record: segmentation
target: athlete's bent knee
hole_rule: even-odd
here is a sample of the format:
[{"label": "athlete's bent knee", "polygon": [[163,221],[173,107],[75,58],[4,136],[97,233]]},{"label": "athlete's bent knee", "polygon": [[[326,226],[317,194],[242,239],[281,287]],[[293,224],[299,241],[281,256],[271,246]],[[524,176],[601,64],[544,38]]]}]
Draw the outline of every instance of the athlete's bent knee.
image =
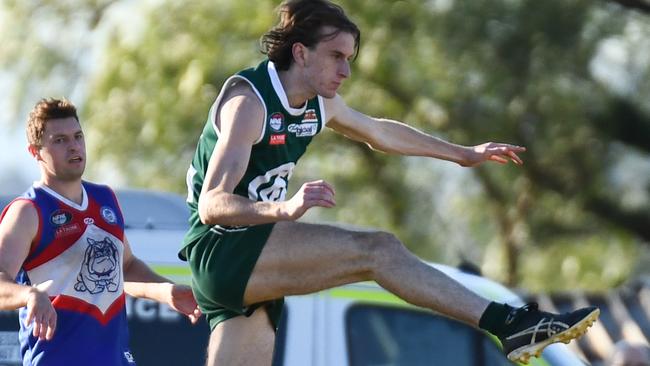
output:
[{"label": "athlete's bent knee", "polygon": [[379,270],[404,253],[405,249],[403,244],[394,234],[387,232],[374,232],[369,234],[363,239],[365,251],[369,257],[371,270]]}]

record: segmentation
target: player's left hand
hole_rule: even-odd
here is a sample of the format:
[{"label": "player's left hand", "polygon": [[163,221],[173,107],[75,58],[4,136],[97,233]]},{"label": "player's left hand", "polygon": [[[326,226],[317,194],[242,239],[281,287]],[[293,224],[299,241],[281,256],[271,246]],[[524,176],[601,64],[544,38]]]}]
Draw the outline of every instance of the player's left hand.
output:
[{"label": "player's left hand", "polygon": [[525,152],[526,148],[520,146],[502,143],[490,142],[468,148],[470,151],[467,155],[465,161],[461,163],[462,166],[471,167],[478,165],[486,161],[493,161],[502,164],[506,164],[509,160],[518,165],[524,164],[523,162],[517,153]]},{"label": "player's left hand", "polygon": [[201,312],[193,295],[191,287],[186,285],[173,284],[171,288],[169,300],[167,302],[169,306],[178,312],[187,316],[192,324],[196,324],[201,315]]}]

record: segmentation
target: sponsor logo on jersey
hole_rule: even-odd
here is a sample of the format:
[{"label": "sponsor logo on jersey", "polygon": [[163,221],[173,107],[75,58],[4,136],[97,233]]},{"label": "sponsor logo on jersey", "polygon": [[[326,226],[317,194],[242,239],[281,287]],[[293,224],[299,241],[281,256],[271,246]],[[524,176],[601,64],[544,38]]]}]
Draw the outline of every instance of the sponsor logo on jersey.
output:
[{"label": "sponsor logo on jersey", "polygon": [[72,220],[72,216],[73,217],[71,213],[63,210],[57,210],[51,214],[50,219],[51,224],[58,227],[64,225],[68,223]]},{"label": "sponsor logo on jersey", "polygon": [[107,223],[112,224],[116,224],[117,222],[117,217],[115,213],[111,208],[107,206],[103,206],[100,210],[101,215],[102,217]]},{"label": "sponsor logo on jersey", "polygon": [[302,120],[302,123],[307,122],[316,122],[318,121],[317,116],[315,109],[309,109],[307,110],[306,110]]},{"label": "sponsor logo on jersey", "polygon": [[318,123],[302,123],[300,124],[292,124],[288,126],[288,131],[295,134],[297,138],[298,137],[306,137],[313,136],[317,133],[318,129]]},{"label": "sponsor logo on jersey", "polygon": [[283,130],[284,128],[284,118],[283,114],[279,112],[275,112],[270,116],[269,121],[269,125],[273,131],[279,132]]},{"label": "sponsor logo on jersey", "polygon": [[71,223],[73,224],[61,226],[55,229],[55,238],[59,238],[77,233],[81,231],[81,226],[77,223]]},{"label": "sponsor logo on jersey", "polygon": [[272,145],[284,145],[286,142],[286,134],[271,134],[270,137],[269,144]]}]

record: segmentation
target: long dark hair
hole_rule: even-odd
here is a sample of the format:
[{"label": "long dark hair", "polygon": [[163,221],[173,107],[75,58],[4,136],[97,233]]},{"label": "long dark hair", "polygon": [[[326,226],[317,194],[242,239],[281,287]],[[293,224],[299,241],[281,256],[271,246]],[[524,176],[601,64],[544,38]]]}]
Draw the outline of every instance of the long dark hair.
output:
[{"label": "long dark hair", "polygon": [[[278,70],[288,70],[293,60],[292,48],[293,44],[299,42],[310,48],[315,46],[324,39],[331,39],[341,32],[351,33],[355,38],[355,58],[358,53],[360,42],[360,30],[346,15],[344,11],[340,6],[325,0],[289,0],[282,3],[278,9],[280,19],[279,23],[268,32],[262,36],[261,41],[262,53],[266,54],[269,59],[274,62]],[[322,28],[327,26],[333,27],[336,31],[327,33],[322,32]]]}]

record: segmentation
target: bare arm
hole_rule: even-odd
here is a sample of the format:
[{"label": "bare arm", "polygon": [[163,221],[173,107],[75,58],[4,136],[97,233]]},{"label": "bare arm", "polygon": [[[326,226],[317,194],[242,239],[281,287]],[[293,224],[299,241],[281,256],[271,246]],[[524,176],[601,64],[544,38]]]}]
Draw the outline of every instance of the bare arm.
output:
[{"label": "bare arm", "polygon": [[34,287],[17,284],[14,279],[28,255],[31,243],[35,237],[38,230],[39,220],[36,210],[31,203],[23,200],[12,203],[0,225],[0,310],[12,310],[26,306],[28,310],[26,324],[34,321],[33,336],[48,340],[53,337],[56,324],[56,313],[50,301],[45,287]]},{"label": "bare arm", "polygon": [[192,323],[196,323],[201,314],[192,292],[191,287],[184,285],[178,285],[154,272],[149,266],[133,255],[128,241],[125,237],[124,244],[124,289],[126,293],[134,297],[151,299],[168,305],[178,312],[187,316]]},{"label": "bare arm", "polygon": [[220,129],[220,136],[211,157],[199,201],[199,214],[203,223],[212,225],[216,224],[229,225],[252,225],[297,219],[309,208],[315,206],[332,207],[334,203],[332,186],[322,181],[309,182],[302,186],[299,192],[290,201],[278,202],[257,202],[233,193],[235,188],[245,173],[250,157],[252,146],[262,131],[264,122],[264,110],[260,101],[249,86],[241,83],[232,87],[217,112]]},{"label": "bare arm", "polygon": [[427,134],[398,121],[370,117],[348,107],[339,95],[331,99],[325,99],[325,107],[330,120],[327,126],[352,139],[366,143],[373,149],[388,153],[415,156],[425,156],[454,162],[462,166],[474,166],[488,160],[505,163],[510,159],[517,164],[523,163],[516,153],[524,152],[525,148],[513,145],[500,143],[489,143],[468,147],[454,144]]}]

